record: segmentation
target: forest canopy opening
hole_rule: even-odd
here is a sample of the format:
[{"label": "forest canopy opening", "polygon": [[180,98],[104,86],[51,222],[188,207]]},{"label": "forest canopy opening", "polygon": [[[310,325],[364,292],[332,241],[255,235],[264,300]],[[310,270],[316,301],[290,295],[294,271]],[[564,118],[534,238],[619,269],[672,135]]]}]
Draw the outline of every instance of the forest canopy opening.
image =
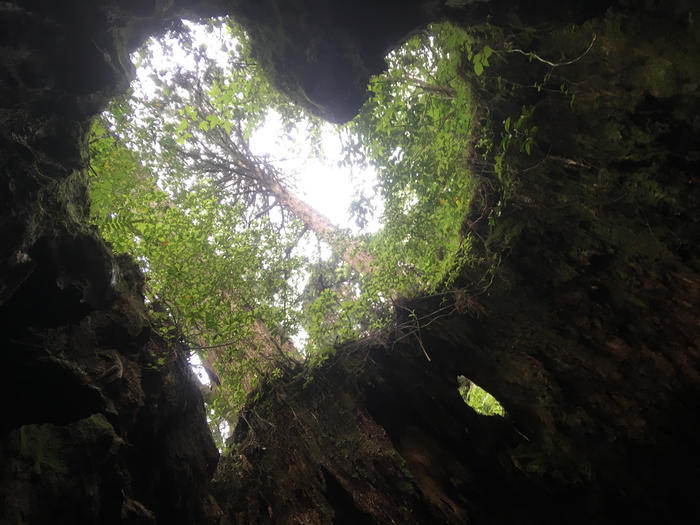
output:
[{"label": "forest canopy opening", "polygon": [[[463,69],[472,53],[469,34],[451,25],[433,25],[387,55],[388,70],[370,81],[371,96],[357,117],[344,127],[332,127],[292,103],[273,87],[251,54],[245,32],[230,19],[212,19],[198,24],[187,22],[154,39],[134,55],[139,75],[126,96],[116,100],[94,124],[90,143],[92,219],[116,252],[128,252],[139,262],[146,277],[145,293],[158,329],[197,353],[214,392],[208,398],[213,430],[221,446],[247,395],[265,380],[321,364],[344,341],[374,334],[392,320],[392,303],[397,297],[448,292],[468,259],[471,235],[463,227],[474,183],[465,165],[474,114]],[[343,204],[326,189],[320,199],[311,192],[323,184],[351,195],[348,216],[342,221]],[[343,170],[336,176],[324,161]],[[332,205],[321,212],[317,209],[325,200]]]}]

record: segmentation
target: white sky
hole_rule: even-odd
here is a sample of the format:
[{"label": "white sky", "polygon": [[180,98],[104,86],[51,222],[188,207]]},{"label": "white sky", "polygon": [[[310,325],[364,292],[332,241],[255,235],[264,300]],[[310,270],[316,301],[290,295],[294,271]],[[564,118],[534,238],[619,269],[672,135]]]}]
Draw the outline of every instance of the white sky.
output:
[{"label": "white sky", "polygon": [[[376,174],[371,167],[361,170],[347,166],[338,166],[342,147],[337,125],[325,124],[321,140],[321,147],[324,159],[320,159],[313,155],[310,145],[303,143],[298,135],[290,137],[296,142],[292,147],[296,152],[285,149],[286,140],[280,140],[281,126],[278,118],[273,115],[250,139],[251,150],[257,155],[269,155],[274,159],[288,157],[286,161],[274,162],[283,172],[293,176],[296,193],[314,208],[326,216],[335,224],[343,228],[349,228],[357,234],[359,230],[349,214],[349,207],[357,189],[363,189],[367,195],[375,195]],[[374,218],[362,232],[372,232],[378,230],[380,225],[377,219],[381,210],[376,210]]]}]

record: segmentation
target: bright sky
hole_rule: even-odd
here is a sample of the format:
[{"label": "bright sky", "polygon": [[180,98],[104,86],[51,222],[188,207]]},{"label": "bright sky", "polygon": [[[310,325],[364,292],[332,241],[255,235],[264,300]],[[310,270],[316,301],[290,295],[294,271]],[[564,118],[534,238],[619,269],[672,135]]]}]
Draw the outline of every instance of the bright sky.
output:
[{"label": "bright sky", "polygon": [[[292,148],[297,150],[295,155],[285,147],[286,140],[280,140],[280,123],[278,118],[271,116],[264,125],[251,139],[251,148],[256,155],[269,155],[274,159],[289,156],[288,160],[275,162],[285,173],[293,175],[296,193],[313,207],[325,215],[335,224],[343,228],[351,228],[356,234],[360,231],[350,216],[349,207],[357,189],[362,189],[368,195],[375,195],[376,174],[372,168],[361,170],[347,166],[339,166],[338,162],[341,158],[341,143],[338,126],[326,124],[321,139],[321,146],[324,157],[323,161],[312,154],[310,145],[303,143],[298,135],[290,137],[295,143]],[[376,231],[380,226],[376,218],[362,231],[367,232]]]}]

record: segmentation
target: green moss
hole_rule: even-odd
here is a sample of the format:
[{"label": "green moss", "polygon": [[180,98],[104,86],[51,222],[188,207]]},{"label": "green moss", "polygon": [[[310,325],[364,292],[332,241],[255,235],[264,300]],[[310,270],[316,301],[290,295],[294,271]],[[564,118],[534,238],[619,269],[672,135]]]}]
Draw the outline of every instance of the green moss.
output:
[{"label": "green moss", "polygon": [[30,425],[23,426],[18,429],[19,455],[27,461],[31,462],[34,474],[43,474],[50,472],[60,476],[66,476],[75,471],[78,464],[93,455],[101,457],[108,453],[112,452],[112,447],[120,441],[113,428],[103,414],[94,414],[89,417],[68,425],[62,426],[52,424]]},{"label": "green moss", "polygon": [[396,487],[402,492],[404,492],[411,495],[415,494],[415,487],[413,483],[412,483],[408,480],[402,480],[404,479],[400,480],[396,483]]},{"label": "green moss", "polygon": [[43,425],[28,425],[24,426],[19,429],[20,444],[20,452],[21,456],[32,463],[32,469],[35,474],[40,475],[49,471],[62,475],[68,475],[69,469],[65,463],[64,444],[58,435],[58,430],[56,426],[48,424]]},{"label": "green moss", "polygon": [[486,241],[486,247],[489,252],[497,253],[512,245],[514,241],[522,232],[525,226],[523,223],[504,220],[497,222],[493,230]]},{"label": "green moss", "polygon": [[647,63],[646,72],[646,84],[651,94],[656,97],[668,97],[674,94],[677,88],[673,63],[666,58],[660,57],[651,57]]}]

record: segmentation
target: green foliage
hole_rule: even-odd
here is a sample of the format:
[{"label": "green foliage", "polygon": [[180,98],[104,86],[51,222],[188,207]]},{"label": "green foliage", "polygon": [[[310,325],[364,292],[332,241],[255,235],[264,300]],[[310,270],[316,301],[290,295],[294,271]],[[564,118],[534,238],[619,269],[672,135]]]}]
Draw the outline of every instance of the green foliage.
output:
[{"label": "green foliage", "polygon": [[[315,141],[320,126],[273,89],[249,54],[244,33],[229,20],[209,20],[206,31],[219,33],[216,41],[221,49],[211,50],[195,44],[197,27],[186,23],[142,49],[137,58],[142,77],[129,94],[114,103],[95,125],[91,142],[92,219],[116,251],[129,253],[139,262],[147,278],[147,299],[154,307],[153,315],[162,331],[179,336],[203,355],[214,351],[223,384],[210,404],[212,428],[218,429],[227,418],[231,422],[247,395],[267,376],[283,367],[294,369],[300,356],[289,340],[299,332],[301,317],[298,287],[302,259],[294,248],[302,234],[300,222],[264,188],[283,183],[282,173],[251,153],[248,138],[274,114],[288,133],[299,128]],[[190,58],[174,67],[163,67],[168,60],[176,63],[184,49]]]},{"label": "green foliage", "polygon": [[488,45],[486,45],[477,53],[472,54],[470,50],[467,55],[467,56],[473,64],[474,71],[477,76],[481,76],[483,73],[485,68],[489,66],[489,58],[493,53],[493,49]]},{"label": "green foliage", "polygon": [[[141,265],[147,277],[147,301],[166,309],[166,321],[162,329],[167,332],[173,330],[200,346],[220,345],[237,366],[229,382],[237,386],[236,376],[240,377],[261,366],[250,353],[252,325],[257,318],[272,326],[278,326],[289,336],[297,330],[296,313],[285,306],[295,302],[295,292],[284,278],[297,271],[300,260],[289,256],[288,249],[296,240],[297,231],[293,226],[282,233],[264,217],[254,221],[249,219],[245,209],[235,204],[221,205],[214,192],[201,185],[194,191],[173,198],[158,187],[154,175],[142,166],[137,156],[106,132],[100,120],[95,123],[91,145],[91,212],[93,220],[115,251],[130,253]],[[230,406],[240,406],[246,392],[235,387],[228,391]]]},{"label": "green foliage", "polygon": [[522,106],[521,113],[515,118],[508,116],[503,122],[503,131],[500,143],[500,149],[495,156],[494,168],[496,174],[501,182],[506,182],[503,172],[503,163],[511,147],[517,146],[520,152],[524,152],[528,155],[532,155],[532,149],[535,144],[535,138],[538,128],[529,124],[532,116],[535,110],[535,106]]},{"label": "green foliage", "polygon": [[[371,97],[345,131],[345,162],[352,165],[372,164],[377,170],[379,191],[384,203],[381,231],[361,239],[364,249],[372,254],[371,271],[357,276],[338,258],[325,270],[328,287],[307,294],[304,311],[304,325],[309,337],[308,351],[324,353],[336,343],[367,334],[385,325],[391,318],[392,300],[398,296],[414,296],[421,293],[435,293],[450,287],[470,259],[470,239],[461,228],[476,184],[467,167],[474,115],[469,75],[482,75],[495,51],[488,45],[477,45],[465,30],[447,24],[434,26],[410,39],[387,56],[388,70],[370,81]],[[359,224],[366,223],[372,201],[360,193],[352,207]]]},{"label": "green foliage", "polygon": [[[490,45],[478,42],[464,30],[444,23],[414,36],[388,56],[388,70],[370,81],[371,98],[345,130],[345,163],[376,166],[379,193],[384,202],[381,231],[352,238],[345,232],[334,232],[333,257],[310,264],[295,248],[300,238],[310,238],[292,212],[269,187],[286,183],[286,176],[267,159],[253,156],[248,140],[273,115],[280,122],[289,144],[293,133],[318,143],[320,123],[291,104],[271,86],[250,55],[244,33],[230,22],[211,21],[207,30],[221,32],[221,51],[228,59],[214,62],[195,41],[188,25],[141,52],[138,60],[151,71],[149,88],[137,87],[95,123],[91,143],[92,219],[117,252],[128,252],[141,264],[147,279],[147,297],[166,332],[178,334],[196,348],[216,347],[223,385],[209,406],[215,431],[241,407],[245,397],[257,384],[295,368],[270,352],[295,360],[289,341],[292,336],[305,333],[307,340],[303,353],[310,364],[319,364],[333,354],[338,343],[370,333],[389,323],[395,297],[440,292],[453,286],[465,265],[470,264],[470,237],[462,227],[477,183],[467,167],[477,110],[471,100],[474,82],[483,82],[499,55]],[[530,124],[533,108],[523,107],[520,114],[507,117],[488,143],[476,146],[500,159],[516,147],[531,155],[537,128]],[[191,51],[191,64],[163,70],[158,55],[173,59],[178,45]],[[358,223],[367,223],[372,199],[360,194],[353,206]],[[357,254],[365,254],[366,270],[361,275],[351,261]]]},{"label": "green foliage", "polygon": [[[186,172],[196,172],[197,180],[213,180],[221,176],[222,166],[232,166],[231,149],[236,155],[250,156],[248,140],[272,115],[278,118],[284,131],[305,134],[310,142],[315,142],[320,132],[320,122],[289,102],[279,91],[272,87],[256,62],[251,58],[246,36],[232,20],[209,20],[207,30],[218,33],[216,41],[221,47],[217,50],[207,50],[195,45],[194,25],[185,24],[140,50],[138,60],[140,67],[151,74],[141,79],[141,84],[111,110],[110,124],[132,149],[138,152],[144,164],[157,174],[160,186],[170,193],[186,192],[196,180],[182,175]],[[239,201],[244,194],[251,199],[244,203],[250,206],[263,206],[261,200],[251,196],[250,188],[240,186],[233,189]],[[176,67],[164,68],[163,61],[176,61],[183,50],[191,52],[191,60]]]},{"label": "green foliage", "polygon": [[377,166],[380,190],[384,199],[383,230],[371,240],[371,252],[377,254],[376,286],[386,293],[416,294],[420,290],[430,292],[448,284],[467,259],[469,241],[460,233],[460,226],[467,213],[473,184],[466,163],[474,113],[469,86],[464,77],[464,68],[471,60],[478,75],[482,71],[493,51],[487,45],[477,53],[472,52],[473,41],[464,30],[450,25],[437,25],[414,37],[388,56],[389,70],[370,82],[371,98],[350,126],[350,131],[360,137],[348,142],[345,152],[349,162],[370,161]]},{"label": "green foliage", "polygon": [[325,261],[319,261],[310,267],[310,275],[302,297],[303,305],[302,323],[308,335],[306,350],[312,362],[320,362],[333,353],[336,345],[367,334],[384,326],[390,318],[389,304],[383,299],[386,289],[377,288],[374,272],[360,275],[343,262],[342,257],[337,254]]},{"label": "green foliage", "polygon": [[466,381],[465,384],[460,385],[459,392],[465,403],[475,410],[479,414],[490,416],[497,415],[503,417],[505,412],[501,404],[490,394],[481,387],[470,381]]}]

